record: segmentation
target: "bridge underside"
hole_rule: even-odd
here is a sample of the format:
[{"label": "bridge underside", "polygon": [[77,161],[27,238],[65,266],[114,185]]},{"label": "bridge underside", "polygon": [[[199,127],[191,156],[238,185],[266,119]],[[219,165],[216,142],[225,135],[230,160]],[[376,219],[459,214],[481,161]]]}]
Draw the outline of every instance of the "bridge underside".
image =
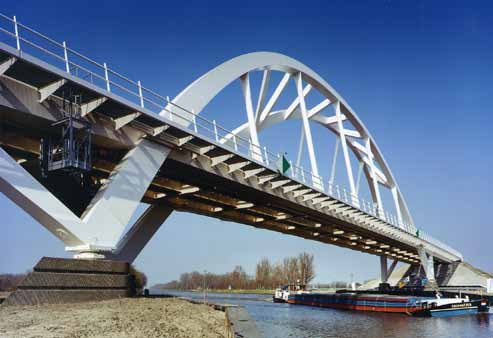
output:
[{"label": "bridge underside", "polygon": [[[143,140],[158,147],[171,150],[163,165],[159,165],[141,201],[168,210],[182,210],[249,225],[352,249],[412,264],[420,263],[420,249],[438,261],[449,262],[462,259],[456,254],[391,225],[378,218],[295,180],[280,175],[260,162],[236,153],[219,142],[202,136],[113,94],[105,91],[89,83],[6,47],[2,47],[5,51],[0,53],[0,121],[0,144],[2,149],[79,218],[86,214],[101,187],[111,180],[129,153]],[[93,124],[93,168],[85,177],[83,183],[79,178],[61,173],[43,178],[40,173],[39,160],[40,139],[49,136],[53,131],[50,125],[61,118],[60,101],[62,89],[73,89],[82,95],[82,116]],[[149,233],[149,237],[158,229],[159,223]],[[100,224],[102,228],[113,224]]]},{"label": "bridge underside", "polygon": [[[380,246],[366,244],[370,242],[385,243],[392,248],[398,248],[414,254],[417,259],[417,252],[411,247],[389,239],[384,236],[360,229],[349,222],[333,217],[329,218],[305,206],[274,196],[270,196],[237,182],[229,180],[221,176],[203,174],[204,171],[192,165],[187,165],[172,157],[179,157],[179,154],[172,154],[166,161],[142,200],[142,203],[166,205],[176,210],[190,212],[270,230],[371,253],[370,247],[377,251]],[[61,198],[67,206],[81,214],[94,196],[100,185],[96,183],[106,179],[118,163],[110,158],[99,158],[94,163],[94,168],[90,173],[91,182],[95,183],[92,191],[80,187],[75,179],[69,176],[57,176],[46,179],[41,178],[39,166],[39,141],[35,138],[26,138],[12,137],[11,131],[17,135],[10,125],[2,124],[3,132],[0,138],[0,143],[7,152],[17,160],[21,160],[22,166],[43,183],[48,189]],[[106,153],[119,160],[115,153],[101,148],[95,152]],[[75,189],[79,190],[75,195]]]}]

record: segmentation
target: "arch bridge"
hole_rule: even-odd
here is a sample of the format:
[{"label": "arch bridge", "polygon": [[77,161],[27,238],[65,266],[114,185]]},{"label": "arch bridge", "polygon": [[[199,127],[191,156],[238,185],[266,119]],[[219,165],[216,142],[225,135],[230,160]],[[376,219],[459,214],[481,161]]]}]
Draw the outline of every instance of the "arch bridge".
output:
[{"label": "arch bridge", "polygon": [[[297,60],[277,53],[261,52],[246,54],[223,63],[193,82],[173,99],[165,97],[114,71],[105,63],[101,64],[56,41],[45,36],[11,18],[2,15],[0,55],[0,189],[4,194],[65,244],[67,250],[75,253],[76,257],[92,258],[105,257],[132,262],[173,210],[187,211],[347,248],[381,257],[383,282],[398,261],[424,267],[430,279],[434,278],[433,268],[436,264],[463,261],[460,253],[417,228],[394,176],[375,140],[353,109],[322,77]],[[66,104],[76,108],[78,120],[90,124],[92,160],[88,171],[71,173],[60,170],[43,174],[40,165],[40,140],[55,136],[52,126],[66,115]],[[243,98],[237,109],[243,112],[244,123],[231,131],[200,115],[210,102],[234,81],[240,81]],[[293,164],[260,142],[259,134],[266,129],[291,120],[299,121],[301,133],[297,161]],[[330,175],[324,178],[320,173],[312,130],[315,123],[336,138]],[[336,184],[334,178],[341,151],[346,185]],[[295,89],[289,104],[277,110],[280,99],[290,85]],[[392,196],[391,214],[383,205],[381,191],[386,188]],[[251,82],[257,77],[261,78],[258,100],[254,103]],[[371,195],[367,201],[359,195],[362,176]],[[134,224],[130,223],[142,201],[147,209]],[[316,92],[321,99],[317,104],[309,107],[307,97]],[[302,168],[301,160],[306,147],[310,169]],[[67,102],[66,91],[78,93],[78,100]],[[356,159],[359,172],[354,172],[352,162]],[[388,270],[387,259],[395,260]],[[76,165],[80,159],[70,158]]]}]

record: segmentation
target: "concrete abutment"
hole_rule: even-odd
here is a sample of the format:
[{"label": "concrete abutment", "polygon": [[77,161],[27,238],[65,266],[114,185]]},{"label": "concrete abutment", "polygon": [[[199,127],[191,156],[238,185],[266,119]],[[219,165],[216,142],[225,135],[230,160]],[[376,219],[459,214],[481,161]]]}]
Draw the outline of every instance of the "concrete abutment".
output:
[{"label": "concrete abutment", "polygon": [[96,301],[133,296],[136,293],[134,279],[130,272],[130,266],[127,262],[107,260],[79,259],[74,259],[43,257],[34,267],[33,269],[19,285],[17,290],[11,293],[2,305],[30,305],[53,304],[74,303],[88,301]]}]

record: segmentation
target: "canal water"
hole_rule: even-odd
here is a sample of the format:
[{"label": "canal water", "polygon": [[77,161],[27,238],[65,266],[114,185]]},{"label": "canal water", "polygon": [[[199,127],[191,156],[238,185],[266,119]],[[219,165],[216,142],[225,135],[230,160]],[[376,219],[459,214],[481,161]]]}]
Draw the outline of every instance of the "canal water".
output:
[{"label": "canal water", "polygon": [[[297,305],[281,304],[265,301],[268,295],[207,293],[208,302],[219,304],[232,304],[244,306],[255,321],[259,330],[265,338],[353,338],[357,337],[378,338],[422,338],[493,338],[493,314],[472,315],[443,318],[416,318],[401,314],[392,314],[365,312],[357,312]],[[203,293],[191,292],[166,291],[151,290],[151,294],[162,293],[203,300]]]}]

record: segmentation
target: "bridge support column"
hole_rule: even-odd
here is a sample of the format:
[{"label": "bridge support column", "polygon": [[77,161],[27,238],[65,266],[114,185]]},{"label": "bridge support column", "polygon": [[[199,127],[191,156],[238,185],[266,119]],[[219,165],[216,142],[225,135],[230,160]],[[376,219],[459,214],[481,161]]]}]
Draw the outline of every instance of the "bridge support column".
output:
[{"label": "bridge support column", "polygon": [[132,263],[152,237],[173,211],[173,209],[164,205],[155,204],[148,207],[148,208],[132,227],[128,231],[122,239],[120,240],[114,253],[107,257],[112,259]]},{"label": "bridge support column", "polygon": [[385,256],[380,256],[381,276],[381,283],[387,283],[398,262],[397,260],[394,260],[389,268],[388,269],[388,264],[387,257]]},{"label": "bridge support column", "polygon": [[426,276],[426,278],[431,282],[435,282],[434,257],[431,255],[427,254],[423,247],[419,248],[418,247],[419,257],[420,255],[421,264],[425,272]]},{"label": "bridge support column", "polygon": [[[118,249],[119,240],[124,230],[138,207],[140,202],[155,176],[172,149],[142,138],[124,157],[110,174],[107,181],[96,194],[85,211],[80,217],[64,204],[4,150],[0,146],[0,191],[67,245],[66,250],[78,253],[77,258],[103,258],[110,255]],[[157,229],[159,221],[164,221],[171,211],[165,208],[160,210],[152,208],[135,224],[130,233],[130,239],[136,239],[136,243],[124,242],[120,248],[122,257],[128,257],[133,260]]]},{"label": "bridge support column", "polygon": [[387,277],[387,268],[388,270],[387,257],[385,256],[380,256],[381,277],[381,283],[386,283],[388,278]]}]

